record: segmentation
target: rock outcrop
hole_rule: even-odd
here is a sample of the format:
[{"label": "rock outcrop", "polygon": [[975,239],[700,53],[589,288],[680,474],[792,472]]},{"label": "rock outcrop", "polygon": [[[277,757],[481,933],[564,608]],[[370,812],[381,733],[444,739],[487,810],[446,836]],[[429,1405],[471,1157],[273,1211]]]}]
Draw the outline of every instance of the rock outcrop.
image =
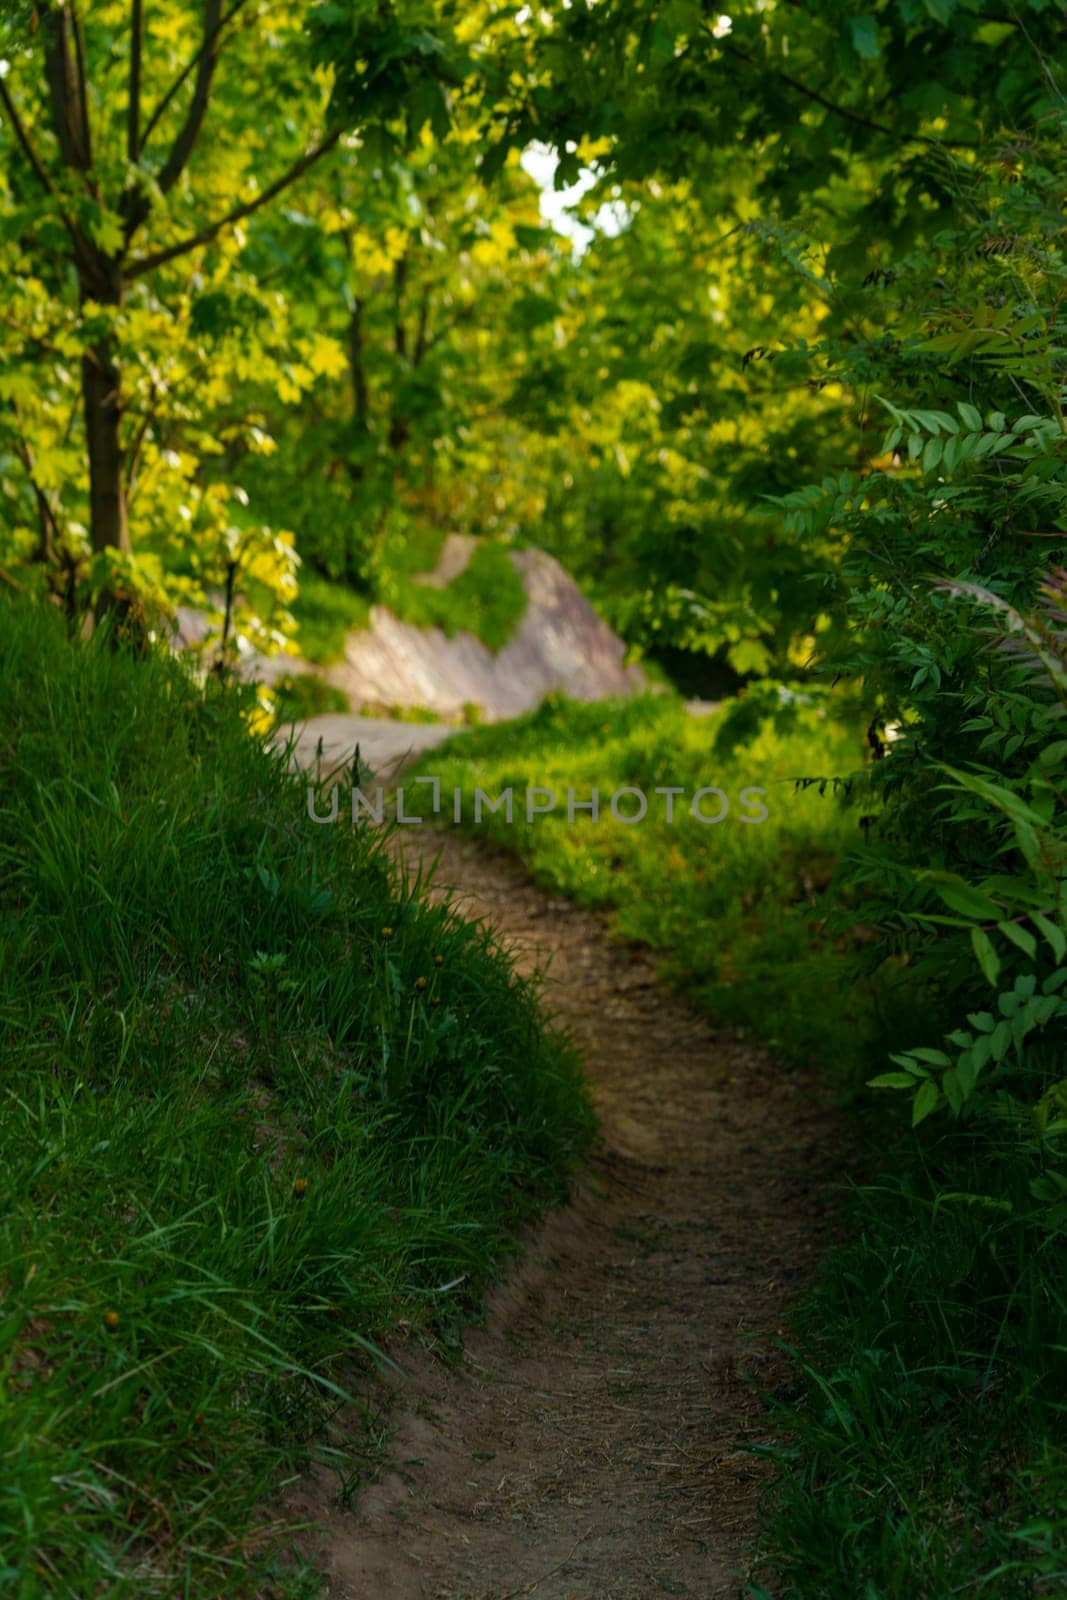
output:
[{"label": "rock outcrop", "polygon": [[[486,721],[510,718],[536,706],[552,690],[583,701],[639,693],[646,685],[641,669],[624,663],[625,645],[600,618],[562,566],[545,552],[527,548],[509,553],[522,576],[528,599],[527,609],[512,639],[496,655],[471,633],[461,632],[450,638],[439,628],[422,628],[400,620],[383,606],[371,609],[371,628],[348,635],[344,660],[326,672],[329,679],[348,694],[354,711],[364,704],[423,707],[446,717],[458,717],[466,707],[475,706]],[[455,535],[441,556],[454,571]]]},{"label": "rock outcrop", "polygon": [[[508,552],[522,577],[528,607],[511,640],[496,654],[471,633],[460,631],[450,638],[441,628],[426,628],[403,621],[382,605],[371,608],[370,627],[348,634],[342,661],[323,669],[290,654],[268,657],[251,651],[238,666],[245,678],[271,683],[283,674],[315,671],[346,693],[354,713],[379,713],[388,708],[424,708],[451,722],[461,722],[473,707],[483,721],[503,720],[533,708],[552,690],[585,701],[639,693],[648,686],[641,668],[624,663],[625,645],[600,618],[560,563],[543,551],[531,548]],[[477,542],[473,537],[453,534],[446,541],[437,570],[417,580],[440,588],[462,573]],[[205,613],[181,606],[174,646],[179,649],[198,645],[210,631]]]}]

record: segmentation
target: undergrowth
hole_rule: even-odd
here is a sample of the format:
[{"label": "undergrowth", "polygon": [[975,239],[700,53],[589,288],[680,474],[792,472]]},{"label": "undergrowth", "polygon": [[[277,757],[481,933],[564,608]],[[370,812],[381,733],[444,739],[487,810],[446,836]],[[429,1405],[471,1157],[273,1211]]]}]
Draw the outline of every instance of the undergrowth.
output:
[{"label": "undergrowth", "polygon": [[870,1165],[883,1176],[855,1191],[847,1211],[847,1239],[823,1263],[814,1288],[793,1317],[794,1391],[774,1402],[771,1425],[777,1437],[765,1450],[780,1471],[759,1556],[764,1575],[746,1592],[755,1600],[943,1600],[958,1596],[1026,1600],[1067,1594],[1067,1463],[1063,1446],[1067,1376],[1067,1281],[1062,1270],[1063,1236],[1048,1233],[1030,1189],[1041,1163],[1020,1151],[1017,1130],[995,1115],[917,1138],[893,1115],[881,1121]]}]

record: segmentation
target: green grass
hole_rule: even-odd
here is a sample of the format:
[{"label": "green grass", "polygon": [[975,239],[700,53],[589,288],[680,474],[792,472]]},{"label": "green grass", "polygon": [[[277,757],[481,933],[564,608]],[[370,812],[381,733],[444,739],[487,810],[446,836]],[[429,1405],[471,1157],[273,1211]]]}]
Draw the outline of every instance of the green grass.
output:
[{"label": "green grass", "polygon": [[398,1319],[444,1333],[473,1306],[528,1218],[560,1193],[592,1127],[573,1055],[545,1032],[533,993],[481,931],[425,900],[419,884],[398,879],[376,835],[310,822],[302,783],[249,738],[233,693],[195,689],[176,662],[65,642],[58,615],[2,605],[0,613],[0,1055],[4,1063],[0,1133],[0,1593],[17,1597],[254,1594],[311,1594],[299,1565],[284,1565],[256,1510],[282,1478],[314,1456],[350,1487],[354,1464],[332,1435],[327,1418],[345,1395],[367,1398],[376,1345]]},{"label": "green grass", "polygon": [[343,691],[313,672],[288,673],[278,678],[273,685],[275,698],[274,707],[278,720],[283,723],[289,723],[328,713],[344,713],[351,710],[349,698]]},{"label": "green grass", "polygon": [[370,601],[342,584],[333,583],[305,568],[300,571],[298,595],[292,609],[297,625],[296,648],[305,659],[321,665],[330,665],[342,659],[346,635],[351,631],[366,628],[369,624]]},{"label": "green grass", "polygon": [[403,574],[398,578],[394,607],[403,620],[425,627],[439,626],[450,638],[460,631],[471,632],[494,653],[500,651],[513,636],[526,610],[527,598],[521,577],[504,546],[484,540],[475,549],[467,566],[452,583],[441,589],[404,580]]},{"label": "green grass", "polygon": [[526,612],[527,598],[522,580],[504,546],[490,541],[479,542],[464,572],[443,589],[415,582],[415,575],[433,572],[439,561],[445,535],[439,529],[423,527],[389,538],[378,563],[379,578],[374,595],[368,598],[306,570],[301,571],[299,593],[293,609],[298,624],[297,647],[306,659],[326,666],[342,659],[347,632],[368,627],[371,603],[384,604],[404,621],[426,628],[439,626],[450,638],[460,631],[469,631],[495,653],[510,640]]},{"label": "green grass", "polygon": [[[528,785],[548,786],[561,797],[556,811],[527,824],[518,811],[511,827],[502,814],[484,813],[480,829],[520,854],[540,881],[586,904],[612,908],[614,933],[664,952],[666,970],[721,1019],[751,1027],[792,1060],[821,1059],[840,1083],[854,1078],[872,1039],[888,1024],[886,984],[855,985],[853,946],[815,929],[816,900],[827,884],[837,856],[860,836],[856,810],[814,789],[795,793],[794,778],[848,772],[863,760],[859,735],[815,711],[797,711],[792,732],[763,731],[743,752],[724,758],[713,751],[722,716],[689,718],[677,697],[662,695],[583,706],[552,696],[526,718],[461,734],[424,760],[424,769],[440,775],[446,793],[459,786],[470,799],[477,785],[493,797],[511,784],[519,797]],[[690,797],[703,785],[717,785],[727,794],[732,809],[720,824],[702,825],[678,799],[674,824],[668,824],[655,786],[683,786]],[[611,818],[607,802],[617,787],[637,786],[650,797],[649,813],[642,822],[625,826]],[[742,822],[741,789],[762,787],[769,818],[760,824]],[[566,821],[566,790],[573,787],[577,802],[587,798],[598,787],[602,814],[596,825],[583,812]],[[824,1003],[826,989],[841,982],[843,1003],[829,1012]],[[720,802],[709,797],[704,805],[711,816]]]},{"label": "green grass", "polygon": [[391,720],[404,723],[427,725],[439,724],[443,719],[440,714],[429,708],[417,706],[389,706],[384,714]]},{"label": "green grass", "polygon": [[916,1139],[891,1115],[879,1127],[877,1157],[884,1176],[856,1193],[847,1218],[848,1240],[824,1261],[818,1283],[795,1317],[796,1391],[771,1416],[778,1443],[768,1449],[781,1474],[770,1500],[760,1559],[777,1575],[749,1592],[784,1600],[942,1600],[952,1596],[1026,1600],[1067,1594],[1067,1282],[1063,1270],[1063,1237],[1042,1227],[1030,1188],[1041,1167],[1002,1118],[986,1118],[947,1128],[925,1125]]}]

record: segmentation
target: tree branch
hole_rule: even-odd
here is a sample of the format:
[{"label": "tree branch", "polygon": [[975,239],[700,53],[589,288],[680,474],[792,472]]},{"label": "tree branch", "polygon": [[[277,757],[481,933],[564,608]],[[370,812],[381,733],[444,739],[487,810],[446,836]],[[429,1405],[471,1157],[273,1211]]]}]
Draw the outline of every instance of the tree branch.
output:
[{"label": "tree branch", "polygon": [[126,272],[126,279],[133,280],[215,239],[220,233],[258,211],[297,180],[338,143],[343,130],[339,128],[329,134],[297,160],[273,183],[261,193],[187,238],[158,251],[131,261]]},{"label": "tree branch", "polygon": [[[22,339],[55,356],[61,360],[69,360],[69,351],[65,352],[54,343],[48,333],[42,333],[21,323],[15,318],[0,310],[0,323],[14,330]],[[52,332],[62,332],[67,325],[59,323]]]},{"label": "tree branch", "polygon": [[426,288],[421,298],[412,361],[412,365],[416,370],[420,367],[430,346],[429,331],[430,293]]},{"label": "tree branch", "polygon": [[[19,116],[4,79],[0,76],[0,102],[18,141],[40,185],[52,199],[56,201],[56,191],[52,180],[30,139],[28,133]],[[76,256],[83,260],[85,247],[82,237],[73,221],[61,205],[57,203],[57,212],[60,220],[72,239]]]},{"label": "tree branch", "polygon": [[406,251],[395,261],[393,279],[394,317],[394,346],[397,357],[404,361],[407,355],[407,332],[404,320],[404,298],[406,286],[408,265],[408,255]]},{"label": "tree branch", "polygon": [[216,28],[210,33],[206,30],[202,44],[162,97],[146,124],[140,146],[143,150],[162,117],[193,71],[198,69],[203,53],[209,49],[217,53],[217,43],[222,33],[248,0],[235,0],[230,9],[219,21]]},{"label": "tree branch", "polygon": [[20,145],[37,179],[46,192],[51,196],[56,195],[53,182],[35,149],[13,103],[4,78],[0,75],[0,101]]},{"label": "tree branch", "polygon": [[[205,0],[204,34],[201,45],[162,97],[137,140],[136,155],[130,155],[131,162],[136,163],[144,151],[154,129],[191,74],[197,71],[197,83],[188,113],[159,177],[160,186],[164,193],[173,186],[187,163],[199,135],[207,108],[222,32],[248,0],[235,0],[226,15],[221,15],[221,0]],[[124,249],[128,249],[135,233],[150,214],[151,204],[141,184],[135,180],[124,193],[120,207],[124,220]],[[143,0],[133,0],[135,16],[140,19]],[[133,60],[131,56],[131,91],[130,114],[133,117]],[[138,87],[140,76],[140,50],[138,46]]]},{"label": "tree branch", "polygon": [[[865,129],[883,134],[895,140],[900,138],[898,132],[890,126],[875,121],[836,103],[797,79],[775,67],[766,66],[728,38],[717,38],[706,25],[704,30],[724,52],[744,62],[758,72],[766,71],[799,94],[839,117]],[[944,140],[920,134],[905,135],[903,142],[916,142],[943,149],[979,149],[977,141],[955,140]]]},{"label": "tree branch", "polygon": [[155,384],[151,384],[147,408],[141,419],[135,434],[126,452],[127,486],[127,502],[131,504],[136,486],[141,453],[149,429],[157,420],[157,401],[160,393]]},{"label": "tree branch", "polygon": [[85,174],[90,167],[90,153],[86,142],[87,114],[81,89],[81,75],[76,64],[78,52],[77,31],[70,8],[66,4],[45,11],[43,21],[45,74],[52,110],[54,127],[64,165]]},{"label": "tree branch", "polygon": [[173,187],[185,169],[200,134],[207,111],[217,58],[217,42],[222,20],[221,0],[204,0],[204,20],[203,41],[197,60],[197,71],[192,98],[183,125],[175,140],[169,155],[158,177],[159,188],[164,195]]},{"label": "tree branch", "polygon": [[31,487],[37,507],[40,526],[40,538],[33,560],[47,562],[51,556],[54,542],[58,541],[61,532],[55,511],[46,493],[37,480],[35,463],[31,447],[25,435],[17,403],[12,396],[9,405],[15,419],[15,453],[23,467]]},{"label": "tree branch", "polygon": [[139,158],[141,146],[140,129],[141,74],[143,46],[143,0],[132,0],[131,11],[131,42],[127,120],[127,156],[130,164],[136,164]]},{"label": "tree branch", "polygon": [[71,11],[80,113],[81,141],[85,156],[86,171],[92,167],[92,142],[88,102],[88,77],[83,23],[75,7],[72,3]]}]

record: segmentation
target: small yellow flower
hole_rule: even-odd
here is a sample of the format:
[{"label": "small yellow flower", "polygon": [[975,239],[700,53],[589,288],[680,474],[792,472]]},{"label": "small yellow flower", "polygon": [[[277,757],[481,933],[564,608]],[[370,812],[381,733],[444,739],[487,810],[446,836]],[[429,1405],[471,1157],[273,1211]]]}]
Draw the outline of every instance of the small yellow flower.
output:
[{"label": "small yellow flower", "polygon": [[434,957],[434,963],[435,967],[440,968],[444,963],[444,958],[441,954]]},{"label": "small yellow flower", "polygon": [[427,980],[425,976],[419,976],[415,981],[415,988],[420,992],[426,989],[427,984]]},{"label": "small yellow flower", "polygon": [[120,1326],[121,1319],[119,1313],[114,1310],[108,1310],[105,1314],[104,1320],[106,1325],[109,1330],[114,1331]]},{"label": "small yellow flower", "polygon": [[384,939],[388,939],[392,937],[394,929],[390,926],[384,926],[381,930],[381,937]]},{"label": "small yellow flower", "polygon": [[432,996],[430,1002],[431,1006],[439,1006],[441,1003],[441,996]]},{"label": "small yellow flower", "polygon": [[298,1177],[293,1181],[293,1192],[296,1197],[301,1197],[306,1193],[308,1186],[306,1178]]}]

